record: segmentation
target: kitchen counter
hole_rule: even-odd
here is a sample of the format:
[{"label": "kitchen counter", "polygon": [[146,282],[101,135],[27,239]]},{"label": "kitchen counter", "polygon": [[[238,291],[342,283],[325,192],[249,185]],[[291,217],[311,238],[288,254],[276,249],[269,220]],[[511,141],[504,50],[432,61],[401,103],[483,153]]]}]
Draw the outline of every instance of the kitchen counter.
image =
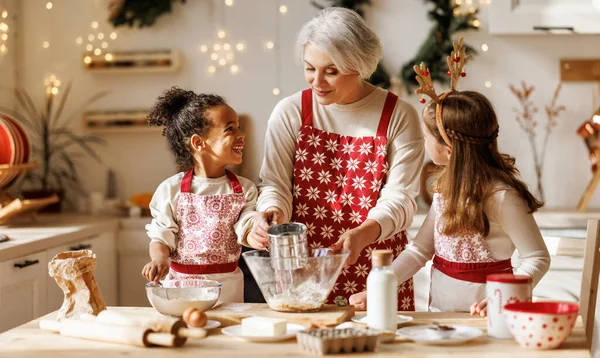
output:
[{"label": "kitchen counter", "polygon": [[83,237],[90,236],[109,231],[116,231],[119,226],[119,217],[100,217],[71,214],[54,214],[52,215],[37,215],[35,220],[24,220],[16,221],[8,225],[0,227],[0,233],[7,235],[10,239],[9,241],[0,243],[0,261],[8,260],[32,253],[72,242],[76,240],[81,240]]},{"label": "kitchen counter", "polygon": [[[147,358],[173,356],[184,358],[211,357],[311,357],[309,353],[303,351],[294,340],[277,343],[251,343],[222,335],[219,329],[212,330],[205,340],[188,340],[184,346],[179,348],[144,348],[64,337],[38,328],[39,320],[34,320],[0,335],[0,357],[11,357],[34,358],[49,356],[58,356],[62,358],[81,357],[99,357],[104,358],[125,356],[130,358],[141,357]],[[526,358],[531,357],[565,357],[574,358],[591,356],[585,346],[585,337],[581,320],[579,318],[572,335],[559,349],[544,351],[522,349],[516,341],[491,339],[484,336],[466,344],[455,346],[428,346],[405,342],[400,342],[380,345],[375,353],[362,354],[359,356],[380,357],[510,357]],[[410,324],[430,324],[433,320],[445,324],[465,325],[479,328],[485,331],[486,320],[461,313],[401,312],[416,319]],[[126,308],[110,307],[109,309],[122,312],[147,312],[153,308]],[[52,319],[56,313],[51,313],[44,319]],[[351,354],[344,354],[345,358],[355,356]]]}]

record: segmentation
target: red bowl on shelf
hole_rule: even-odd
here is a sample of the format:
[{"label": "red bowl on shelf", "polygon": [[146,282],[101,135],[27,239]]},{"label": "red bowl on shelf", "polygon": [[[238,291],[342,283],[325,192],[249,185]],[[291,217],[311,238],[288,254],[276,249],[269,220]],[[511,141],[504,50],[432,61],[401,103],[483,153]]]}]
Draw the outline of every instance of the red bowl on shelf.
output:
[{"label": "red bowl on shelf", "polygon": [[519,302],[508,304],[504,307],[504,315],[509,329],[514,338],[523,347],[537,349],[551,349],[556,348],[562,344],[570,335],[577,319],[579,308],[579,304],[568,302]]},{"label": "red bowl on shelf", "polygon": [[14,139],[11,132],[8,124],[0,117],[0,164],[13,164],[15,159],[15,144]]}]

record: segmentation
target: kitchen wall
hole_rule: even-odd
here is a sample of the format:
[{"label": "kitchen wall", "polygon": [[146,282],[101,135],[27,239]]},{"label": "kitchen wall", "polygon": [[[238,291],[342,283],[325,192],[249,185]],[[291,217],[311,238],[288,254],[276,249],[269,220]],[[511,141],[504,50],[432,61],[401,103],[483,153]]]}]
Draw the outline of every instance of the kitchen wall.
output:
[{"label": "kitchen wall", "polygon": [[[270,111],[281,98],[307,87],[294,57],[294,39],[301,25],[317,13],[308,0],[234,0],[234,7],[225,7],[220,0],[188,0],[185,5],[176,5],[173,14],[160,18],[156,26],[145,30],[119,29],[117,39],[110,44],[110,50],[174,48],[182,52],[185,62],[180,72],[161,74],[93,74],[83,70],[81,61],[83,49],[74,42],[78,36],[86,37],[91,32],[90,23],[97,20],[106,33],[112,30],[104,21],[106,1],[54,0],[52,10],[45,10],[46,0],[21,0],[19,62],[6,65],[18,70],[18,82],[34,95],[37,103],[41,102],[44,76],[53,73],[64,82],[72,80],[74,88],[68,109],[72,109],[99,90],[111,90],[111,95],[94,105],[95,109],[117,109],[148,108],[162,91],[174,84],[200,92],[212,92],[224,95],[238,112],[251,115],[252,123],[246,127],[247,141],[244,158],[244,170],[251,179],[257,180],[263,151],[264,134]],[[489,46],[489,52],[480,51],[467,68],[468,76],[461,81],[460,88],[480,91],[490,98],[497,110],[501,124],[499,142],[502,150],[516,157],[524,179],[531,186],[536,185],[531,151],[526,136],[519,128],[511,110],[518,105],[507,86],[525,81],[537,87],[532,99],[540,109],[539,121],[544,124],[543,107],[549,103],[559,78],[559,58],[596,58],[600,56],[600,35],[536,36],[492,36],[487,31],[487,5],[482,5],[482,30],[465,34],[466,42],[479,50],[484,43]],[[550,139],[544,172],[547,208],[574,208],[591,176],[585,146],[574,130],[593,113],[593,93],[597,86],[591,83],[565,83],[559,101],[567,107]],[[154,133],[130,133],[103,135],[109,145],[99,149],[103,159],[102,165],[84,159],[84,187],[90,191],[105,191],[107,167],[116,170],[119,197],[124,198],[141,191],[153,191],[161,181],[176,172],[159,130]],[[366,18],[382,39],[385,52],[384,64],[390,73],[396,74],[403,63],[411,58],[427,35],[430,25],[426,15],[427,9],[421,0],[373,0],[373,6],[366,11]],[[227,30],[232,42],[244,41],[248,49],[236,59],[241,71],[234,76],[228,72],[209,74],[207,68],[212,60],[198,49],[201,44],[210,44],[217,39],[216,32],[221,26]],[[600,189],[591,200],[591,207],[600,208]],[[264,43],[270,39],[276,43],[275,51],[266,51]],[[422,108],[416,96],[404,97],[416,107]],[[279,4],[288,6],[288,14],[282,15],[277,11]],[[271,89],[280,86],[281,94],[274,97]],[[42,49],[42,41],[51,42],[49,49]],[[1,74],[10,73],[3,61]],[[486,81],[491,81],[491,89],[484,86]]]}]

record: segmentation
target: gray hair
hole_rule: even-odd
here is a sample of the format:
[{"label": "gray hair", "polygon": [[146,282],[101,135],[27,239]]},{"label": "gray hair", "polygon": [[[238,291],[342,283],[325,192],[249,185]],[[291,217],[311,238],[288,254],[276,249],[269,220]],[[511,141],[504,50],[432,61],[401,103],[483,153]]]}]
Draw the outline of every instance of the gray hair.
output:
[{"label": "gray hair", "polygon": [[378,36],[370,29],[362,18],[354,11],[339,7],[330,7],[322,10],[312,19],[303,25],[298,35],[296,46],[300,63],[304,62],[304,49],[307,43],[325,52],[330,57],[341,74],[348,74],[357,71],[362,79],[367,79],[374,73],[383,54],[383,50]]}]

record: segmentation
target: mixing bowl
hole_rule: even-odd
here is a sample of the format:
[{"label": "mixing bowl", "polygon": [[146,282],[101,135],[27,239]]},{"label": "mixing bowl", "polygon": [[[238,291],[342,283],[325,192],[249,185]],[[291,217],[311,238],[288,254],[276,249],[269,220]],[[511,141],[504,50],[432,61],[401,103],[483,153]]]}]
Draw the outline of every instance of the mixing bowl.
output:
[{"label": "mixing bowl", "polygon": [[319,311],[324,304],[340,273],[350,252],[335,253],[329,249],[311,249],[308,257],[298,258],[293,258],[296,263],[291,266],[299,268],[293,269],[276,269],[290,266],[277,260],[291,260],[292,258],[271,258],[268,251],[250,251],[242,254],[267,303],[272,310],[287,312],[312,312]]},{"label": "mixing bowl", "polygon": [[571,333],[577,318],[579,308],[578,304],[565,302],[520,302],[508,304],[504,307],[504,313],[509,330],[515,339],[522,346],[527,348],[546,349],[552,349],[557,347],[565,341]]},{"label": "mixing bowl", "polygon": [[161,314],[173,316],[182,316],[184,311],[188,308],[193,307],[203,312],[213,307],[219,298],[222,284],[219,281],[198,279],[180,279],[176,280],[165,280],[158,283],[151,282],[146,285],[146,291],[148,299],[152,306]]}]

